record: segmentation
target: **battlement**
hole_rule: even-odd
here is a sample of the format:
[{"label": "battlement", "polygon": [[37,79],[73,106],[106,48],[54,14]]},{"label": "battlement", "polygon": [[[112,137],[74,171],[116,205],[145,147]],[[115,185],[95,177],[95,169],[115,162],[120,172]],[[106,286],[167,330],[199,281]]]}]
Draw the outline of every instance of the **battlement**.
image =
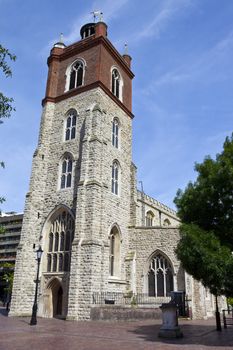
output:
[{"label": "battlement", "polygon": [[146,194],[139,190],[137,190],[137,196],[138,200],[139,200],[149,205],[155,206],[156,208],[157,209],[163,212],[173,216],[174,217],[178,220],[180,219],[177,216],[177,215],[176,211],[172,209],[155,199]]}]

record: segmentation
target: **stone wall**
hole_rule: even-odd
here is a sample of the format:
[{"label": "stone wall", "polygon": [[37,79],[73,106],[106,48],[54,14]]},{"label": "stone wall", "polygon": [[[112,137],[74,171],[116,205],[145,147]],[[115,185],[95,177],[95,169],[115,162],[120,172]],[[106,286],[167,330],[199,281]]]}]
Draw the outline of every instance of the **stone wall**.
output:
[{"label": "stone wall", "polygon": [[156,252],[160,252],[166,256],[171,263],[174,270],[174,289],[176,290],[185,291],[185,285],[184,272],[179,261],[177,259],[175,254],[175,250],[177,243],[179,239],[179,230],[176,228],[145,228],[140,227],[131,229],[130,235],[131,239],[130,244],[130,249],[135,252],[136,260],[136,284],[138,293],[148,293],[147,279],[147,275],[149,268],[150,259]]},{"label": "stone wall", "polygon": [[[128,251],[128,228],[130,220],[130,198],[131,156],[131,118],[120,108],[99,88],[62,101],[56,104],[47,103],[43,109],[38,147],[34,155],[29,193],[27,194],[23,226],[20,244],[18,252],[12,302],[11,315],[22,314],[30,314],[33,301],[35,285],[33,281],[36,271],[36,262],[34,257],[33,244],[41,244],[44,251],[41,266],[41,278],[40,300],[43,293],[43,274],[46,273],[47,224],[51,219],[51,213],[62,207],[72,211],[75,217],[75,235],[72,256],[69,289],[69,306],[68,314],[70,318],[84,319],[88,317],[92,291],[106,290],[123,291],[126,285],[125,258]],[[120,276],[109,279],[109,235],[114,223],[119,228],[121,239],[121,271]],[[71,188],[60,189],[60,180],[59,176],[62,157],[67,153],[71,154],[74,160],[74,172]],[[64,123],[67,112],[72,108],[78,112],[76,138],[69,141],[64,141]],[[114,160],[118,161],[120,165],[120,196],[111,193],[111,167]],[[112,121],[114,117],[118,118],[120,125],[120,146],[117,150],[111,143]]]}]

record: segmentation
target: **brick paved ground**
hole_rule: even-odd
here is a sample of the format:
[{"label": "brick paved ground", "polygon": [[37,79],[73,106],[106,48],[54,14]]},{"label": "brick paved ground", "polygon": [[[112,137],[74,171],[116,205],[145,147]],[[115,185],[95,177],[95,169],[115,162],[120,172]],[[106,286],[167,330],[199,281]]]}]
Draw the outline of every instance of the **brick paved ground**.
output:
[{"label": "brick paved ground", "polygon": [[0,307],[0,350],[104,350],[113,350],[117,349],[124,350],[152,350],[162,350],[166,349],[170,350],[203,349],[233,349],[233,327],[227,329],[220,332],[215,331],[215,323],[213,319],[206,321],[195,321],[181,320],[180,323],[184,335],[184,339],[166,340],[159,339],[157,335],[160,327],[160,322],[155,320],[128,322],[81,322],[65,321],[54,319],[38,319],[38,324],[30,327],[28,318],[15,318],[7,317],[3,309]]}]

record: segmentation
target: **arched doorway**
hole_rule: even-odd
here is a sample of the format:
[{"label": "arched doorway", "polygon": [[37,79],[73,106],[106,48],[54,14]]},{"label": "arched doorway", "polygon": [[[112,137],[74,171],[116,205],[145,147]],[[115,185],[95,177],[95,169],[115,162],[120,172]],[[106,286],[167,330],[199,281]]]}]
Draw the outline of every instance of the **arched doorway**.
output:
[{"label": "arched doorway", "polygon": [[63,295],[63,289],[60,281],[56,278],[52,278],[47,285],[44,295],[44,316],[50,318],[55,317],[60,318],[64,317],[64,311],[63,313],[64,308]]},{"label": "arched doorway", "polygon": [[62,312],[63,296],[63,290],[61,286],[60,287],[57,292],[57,294],[54,299],[56,300],[56,305],[53,311],[54,311],[54,315],[52,316],[56,317],[60,317],[62,316]]},{"label": "arched doorway", "polygon": [[74,220],[73,213],[66,206],[60,206],[55,208],[48,217],[44,225],[43,231],[44,241],[44,251],[42,261],[42,273],[45,283],[45,287],[42,292],[41,306],[42,314],[45,317],[53,318],[51,317],[65,318],[67,313],[68,305],[68,295],[69,277],[71,257],[72,248],[72,244],[74,237]]}]

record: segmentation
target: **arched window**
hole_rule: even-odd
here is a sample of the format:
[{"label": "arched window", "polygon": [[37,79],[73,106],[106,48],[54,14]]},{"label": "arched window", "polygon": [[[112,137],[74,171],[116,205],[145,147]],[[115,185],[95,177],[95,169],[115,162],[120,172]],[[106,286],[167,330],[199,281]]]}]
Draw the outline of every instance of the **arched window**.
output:
[{"label": "arched window", "polygon": [[59,272],[63,271],[63,255],[61,252],[59,255]]},{"label": "arched window", "polygon": [[112,83],[111,89],[112,93],[118,98],[121,100],[122,98],[122,83],[120,75],[117,69],[114,68],[112,71],[112,80],[111,85]]},{"label": "arched window", "polygon": [[53,251],[53,232],[50,232],[49,237],[49,247],[48,251],[51,252]]},{"label": "arched window", "polygon": [[69,82],[69,90],[76,88],[83,85],[83,79],[84,69],[82,61],[76,61],[71,67],[70,71]]},{"label": "arched window", "polygon": [[171,291],[173,291],[173,276],[172,267],[170,263],[161,253],[157,253],[152,259],[150,263],[148,274],[148,292],[149,296],[161,297],[165,296],[169,296]]},{"label": "arched window", "polygon": [[163,226],[170,226],[171,224],[172,223],[168,220],[170,219],[165,219],[163,223]]},{"label": "arched window", "polygon": [[61,232],[60,237],[60,251],[63,251],[64,249],[64,244],[65,236],[64,232]]},{"label": "arched window", "polygon": [[119,123],[117,118],[114,118],[112,122],[112,145],[117,148],[118,148],[119,140]]},{"label": "arched window", "polygon": [[60,184],[61,189],[67,188],[71,187],[72,173],[73,162],[71,157],[70,155],[66,155],[63,159],[62,161],[61,172],[61,186]]},{"label": "arched window", "polygon": [[76,129],[77,113],[75,110],[70,110],[72,111],[68,112],[67,117],[65,120],[65,141],[67,141],[75,138],[76,133]]},{"label": "arched window", "polygon": [[109,261],[109,272],[110,276],[113,276],[120,277],[120,244],[121,246],[120,235],[118,230],[115,226],[111,231],[110,236],[110,242]]},{"label": "arched window", "polygon": [[116,194],[117,196],[119,193],[119,165],[117,161],[114,161],[112,165],[112,193]]},{"label": "arched window", "polygon": [[[74,234],[74,221],[72,217],[67,210],[63,212],[58,214],[51,224],[48,235],[48,243],[47,248],[48,246],[47,261],[47,272],[58,272],[69,271],[69,266],[71,247],[72,242]],[[52,234],[54,229],[56,229],[56,234]],[[53,246],[52,248],[51,243],[54,239]]]},{"label": "arched window", "polygon": [[47,259],[47,272],[51,272],[51,254],[48,254]]},{"label": "arched window", "polygon": [[149,211],[146,213],[146,226],[150,227],[153,226],[153,222],[154,216],[153,212]]},{"label": "arched window", "polygon": [[58,251],[59,239],[59,235],[57,231],[55,234],[55,236],[54,251],[57,252]]},{"label": "arched window", "polygon": [[53,254],[53,272],[57,271],[57,254]]}]

